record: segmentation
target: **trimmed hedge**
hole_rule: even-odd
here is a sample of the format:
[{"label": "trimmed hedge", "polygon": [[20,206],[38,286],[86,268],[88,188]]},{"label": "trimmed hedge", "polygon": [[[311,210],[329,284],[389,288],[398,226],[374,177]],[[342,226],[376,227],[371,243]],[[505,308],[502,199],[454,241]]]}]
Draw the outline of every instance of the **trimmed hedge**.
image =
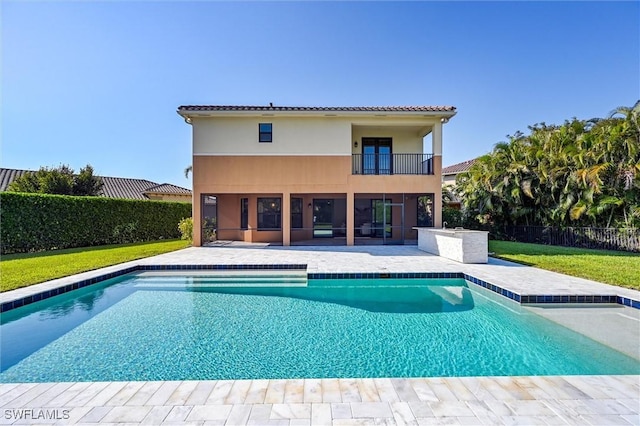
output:
[{"label": "trimmed hedge", "polygon": [[148,241],[181,237],[177,226],[181,219],[191,216],[191,203],[116,199],[109,198],[2,192],[0,196],[0,253],[4,254],[57,249]]}]

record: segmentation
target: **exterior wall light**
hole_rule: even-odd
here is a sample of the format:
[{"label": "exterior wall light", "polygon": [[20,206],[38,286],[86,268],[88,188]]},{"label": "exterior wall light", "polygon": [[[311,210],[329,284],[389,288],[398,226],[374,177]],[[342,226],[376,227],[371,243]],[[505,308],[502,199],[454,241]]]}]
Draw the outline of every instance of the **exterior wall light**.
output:
[{"label": "exterior wall light", "polygon": [[358,142],[356,141],[354,141],[354,147],[357,148],[358,148]]}]

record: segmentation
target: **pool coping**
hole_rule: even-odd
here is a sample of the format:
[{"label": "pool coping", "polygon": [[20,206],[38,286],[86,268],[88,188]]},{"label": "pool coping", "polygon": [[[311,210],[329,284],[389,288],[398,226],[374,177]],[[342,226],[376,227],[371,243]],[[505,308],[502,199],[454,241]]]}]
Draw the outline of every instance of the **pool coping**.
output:
[{"label": "pool coping", "polygon": [[[140,271],[195,271],[210,270],[214,271],[235,270],[294,270],[299,271],[308,269],[308,264],[144,264],[124,265],[116,265],[104,269],[116,268],[111,272],[105,273],[69,283],[61,283],[43,291],[42,287],[49,283],[36,284],[32,286],[0,293],[0,313],[4,313],[14,309],[124,275]],[[521,294],[493,284],[463,272],[350,272],[348,273],[307,273],[308,279],[400,279],[413,278],[434,279],[461,278],[523,305],[530,304],[600,304],[604,303],[621,305],[640,310],[640,297],[636,299],[615,294],[593,294],[589,295],[581,294]],[[11,298],[15,293],[15,298]]]},{"label": "pool coping", "polygon": [[[603,376],[550,376],[442,378],[418,378],[253,380],[247,393],[247,381],[106,382],[32,383],[0,384],[0,407],[6,411],[15,407],[21,412],[66,409],[70,417],[61,423],[110,424],[125,422],[132,424],[199,424],[295,425],[434,424],[621,424],[640,424],[637,402],[640,391],[640,375]],[[470,282],[522,304],[524,296],[529,296],[528,303],[553,303],[554,297],[578,293],[575,299],[605,295],[637,302],[640,298],[640,293],[635,290],[576,279],[501,261],[491,261],[487,273],[483,265],[473,266],[444,261],[432,262],[438,257],[420,253],[420,257],[403,257],[406,250],[398,251],[387,246],[387,250],[366,248],[365,254],[392,257],[375,259],[375,272],[356,272],[372,268],[358,262],[367,261],[364,257],[347,257],[349,264],[333,255],[318,257],[315,250],[292,257],[281,248],[272,250],[281,254],[272,257],[268,251],[242,250],[227,256],[231,249],[213,248],[209,250],[225,250],[220,258],[217,252],[196,248],[107,267],[14,290],[0,294],[0,304],[28,298],[52,290],[60,294],[73,290],[74,284],[91,285],[135,271],[242,269],[276,269],[283,264],[288,269],[294,263],[307,268],[307,277],[327,279],[370,278],[465,278]],[[536,294],[526,294],[532,281],[552,283],[566,279],[571,280],[559,286],[545,284]],[[343,384],[356,381],[358,390],[343,389]],[[509,270],[519,271],[504,281],[500,274]],[[15,418],[15,423],[42,423],[42,421]],[[216,259],[221,265],[200,265]],[[243,264],[222,265],[226,262]],[[448,272],[421,272],[426,270]]]}]

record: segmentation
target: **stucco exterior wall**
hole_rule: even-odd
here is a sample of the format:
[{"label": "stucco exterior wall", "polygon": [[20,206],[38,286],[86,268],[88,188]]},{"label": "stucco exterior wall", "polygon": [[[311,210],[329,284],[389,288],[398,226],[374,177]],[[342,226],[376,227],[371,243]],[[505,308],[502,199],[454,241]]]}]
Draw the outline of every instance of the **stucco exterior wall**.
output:
[{"label": "stucco exterior wall", "polygon": [[[264,117],[231,117],[197,118],[193,119],[193,155],[255,155],[268,156],[291,155],[350,155],[351,123],[347,120],[339,120],[328,117],[302,117],[293,118],[266,116]],[[259,123],[272,123],[273,143],[262,143],[258,142],[259,130]]]},{"label": "stucco exterior wall", "polygon": [[[312,212],[306,207],[316,198],[329,194],[336,194],[325,198],[346,198],[347,213],[346,228],[353,228],[353,210],[354,196],[361,194],[434,194],[434,226],[441,226],[440,198],[441,194],[441,165],[442,127],[438,117],[334,116],[285,116],[257,115],[235,116],[193,117],[193,155],[194,221],[199,224],[201,193],[219,196],[218,225],[218,239],[241,239],[247,241],[282,241],[285,245],[294,240],[310,238],[308,231],[294,231],[289,234],[290,220],[290,198],[302,195],[304,208],[303,221],[305,229],[312,227]],[[352,174],[352,154],[362,153],[362,139],[368,137],[391,137],[393,154],[410,153],[433,153],[433,175],[364,175]],[[282,231],[258,231],[255,208],[257,196],[265,197],[270,194],[282,199]],[[239,230],[239,208],[241,196],[250,198],[249,230]],[[273,127],[273,143],[259,143],[259,123],[271,123]],[[405,217],[415,222],[416,208],[415,201],[405,201]],[[433,147],[423,147],[423,136],[432,132]],[[201,245],[197,230],[194,236],[194,245]],[[406,232],[405,238],[415,238],[415,231]],[[399,218],[397,214],[393,218],[394,226],[400,226]],[[346,243],[353,244],[353,234],[351,230]]]}]

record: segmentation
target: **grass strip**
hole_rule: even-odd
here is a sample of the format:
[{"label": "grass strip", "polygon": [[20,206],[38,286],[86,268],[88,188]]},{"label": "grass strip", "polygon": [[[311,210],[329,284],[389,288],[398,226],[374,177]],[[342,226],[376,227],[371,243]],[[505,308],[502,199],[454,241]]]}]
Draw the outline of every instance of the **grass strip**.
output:
[{"label": "grass strip", "polygon": [[493,256],[499,258],[543,269],[592,280],[617,286],[635,289],[640,289],[640,254],[621,251],[587,249],[501,241],[489,241],[489,251],[494,252]]},{"label": "grass strip", "polygon": [[71,275],[125,262],[182,249],[188,247],[189,243],[183,240],[165,240],[149,242],[77,248],[42,252],[19,254],[2,256],[0,260],[0,292],[7,291]]}]

